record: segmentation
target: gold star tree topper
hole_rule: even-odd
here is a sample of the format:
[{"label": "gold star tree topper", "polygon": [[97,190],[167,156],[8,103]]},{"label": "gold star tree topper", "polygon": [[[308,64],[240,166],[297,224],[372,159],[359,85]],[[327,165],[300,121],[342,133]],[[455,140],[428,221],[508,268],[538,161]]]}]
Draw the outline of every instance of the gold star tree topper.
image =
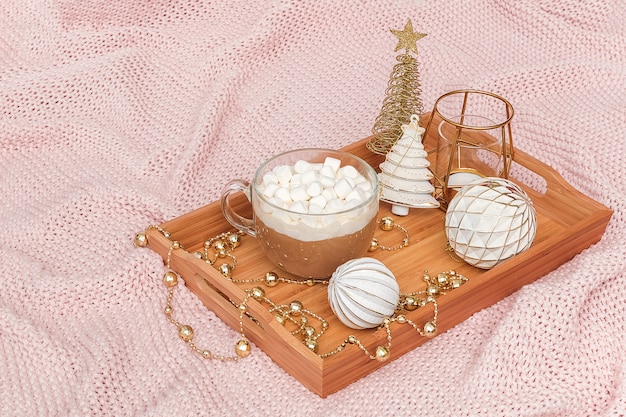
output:
[{"label": "gold star tree topper", "polygon": [[412,51],[416,54],[418,53],[417,46],[417,41],[421,39],[426,36],[426,34],[413,31],[412,23],[409,18],[403,30],[395,30],[391,29],[391,31],[398,39],[398,43],[394,51],[397,51],[404,48],[407,52]]}]

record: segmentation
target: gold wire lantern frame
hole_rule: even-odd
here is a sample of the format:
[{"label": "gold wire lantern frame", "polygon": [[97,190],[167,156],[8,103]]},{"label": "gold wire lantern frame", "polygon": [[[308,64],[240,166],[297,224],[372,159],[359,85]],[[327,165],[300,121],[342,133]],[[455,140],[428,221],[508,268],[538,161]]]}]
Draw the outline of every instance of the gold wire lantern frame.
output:
[{"label": "gold wire lantern frame", "polygon": [[[434,175],[435,197],[441,202],[441,208],[446,209],[449,202],[454,195],[452,190],[461,188],[457,185],[450,184],[450,177],[456,173],[468,173],[478,177],[495,176],[502,178],[508,178],[514,154],[513,142],[511,128],[511,121],[514,115],[514,109],[510,102],[500,95],[487,91],[472,89],[465,89],[451,91],[439,97],[436,101],[425,129],[425,137],[427,137],[435,119],[441,120],[437,127],[437,140],[435,169],[432,170]],[[498,123],[493,122],[488,118],[474,114],[467,113],[469,98],[475,96],[482,96],[493,99],[499,104],[504,105],[504,120]],[[464,166],[464,161],[461,160],[461,152],[463,148],[471,148],[494,154],[499,161],[497,165],[501,168],[497,172],[486,173],[474,166]],[[448,98],[462,95],[461,111],[453,117],[444,115],[439,106]],[[442,148],[442,127],[445,123],[454,128],[454,134],[449,145],[449,157],[445,160],[439,160],[444,158]],[[481,125],[468,124],[465,120],[473,117],[477,117],[492,123]],[[488,146],[477,141],[486,137],[492,137],[494,146]],[[496,136],[489,135],[488,131],[499,132]],[[465,131],[470,131],[469,135],[462,135]]]}]

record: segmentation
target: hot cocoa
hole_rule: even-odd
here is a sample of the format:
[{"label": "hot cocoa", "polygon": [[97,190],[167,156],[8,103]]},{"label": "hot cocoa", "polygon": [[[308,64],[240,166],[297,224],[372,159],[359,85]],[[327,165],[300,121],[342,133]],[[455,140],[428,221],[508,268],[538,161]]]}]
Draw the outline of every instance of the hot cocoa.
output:
[{"label": "hot cocoa", "polygon": [[374,234],[376,223],[375,216],[361,229],[349,234],[320,240],[307,241],[285,235],[267,226],[262,220],[257,217],[256,222],[257,239],[262,246],[268,259],[281,268],[301,277],[312,278],[329,277],[338,266],[351,259],[364,256],[369,248]]},{"label": "hot cocoa", "polygon": [[[286,152],[267,161],[257,169],[253,181],[233,180],[225,186],[221,197],[222,210],[227,220],[241,231],[257,238],[267,258],[280,268],[297,276],[318,278],[331,276],[337,267],[353,258],[364,256],[370,246],[374,231],[378,209],[379,178],[373,168],[359,158],[346,152],[312,148]],[[245,192],[253,206],[253,219],[246,218],[236,213],[230,205],[228,195],[239,191]]]}]

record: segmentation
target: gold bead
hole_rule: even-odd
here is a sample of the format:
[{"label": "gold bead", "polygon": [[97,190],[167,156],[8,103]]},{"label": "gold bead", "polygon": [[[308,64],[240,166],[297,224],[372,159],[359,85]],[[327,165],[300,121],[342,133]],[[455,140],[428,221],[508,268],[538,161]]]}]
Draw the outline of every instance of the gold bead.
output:
[{"label": "gold bead", "polygon": [[252,297],[256,300],[260,300],[261,299],[265,296],[265,292],[263,288],[256,286],[258,287],[253,287],[251,290]]},{"label": "gold bead", "polygon": [[357,343],[357,340],[356,336],[352,335],[349,335],[347,339],[347,342],[351,344],[353,344]]},{"label": "gold bead", "polygon": [[328,329],[329,325],[329,323],[325,320],[322,319],[321,324],[322,329],[324,330]]},{"label": "gold bead", "polygon": [[145,232],[140,232],[135,235],[134,241],[134,245],[138,247],[146,247],[148,244],[148,240],[147,236]]},{"label": "gold bead", "polygon": [[315,285],[315,281],[312,279],[307,279],[306,284],[307,286],[311,287]]},{"label": "gold bead", "polygon": [[236,343],[235,347],[235,351],[238,356],[242,358],[248,357],[251,352],[251,346],[247,339],[241,339]]},{"label": "gold bead", "polygon": [[227,238],[228,244],[234,249],[238,247],[240,244],[240,235],[236,233],[232,233],[227,236]]},{"label": "gold bead", "polygon": [[203,259],[204,257],[203,253],[198,251],[194,251],[192,254],[195,258],[199,259]]},{"label": "gold bead", "polygon": [[269,287],[273,287],[277,285],[278,283],[278,275],[275,273],[270,271],[265,274],[265,278],[264,281],[265,285]]},{"label": "gold bead", "polygon": [[202,352],[202,356],[206,359],[210,358],[211,356],[211,352],[207,350],[203,350]]},{"label": "gold bead", "polygon": [[175,272],[171,271],[168,271],[164,274],[163,279],[163,283],[164,283],[166,287],[171,288],[177,285],[178,281],[178,276]]},{"label": "gold bead", "polygon": [[368,249],[369,252],[372,252],[378,249],[379,245],[379,243],[377,239],[376,238],[372,238],[370,245]]},{"label": "gold bead", "polygon": [[181,246],[179,242],[177,241],[173,241],[171,245],[172,249],[179,249]]},{"label": "gold bead", "polygon": [[392,230],[394,226],[394,219],[388,216],[386,216],[381,219],[379,223],[379,227],[384,231],[388,231]]},{"label": "gold bead", "polygon": [[396,318],[397,322],[401,324],[403,324],[407,322],[406,316],[402,315],[398,315]]},{"label": "gold bead", "polygon": [[181,339],[186,342],[188,342],[192,340],[194,336],[194,331],[192,327],[188,325],[180,325],[178,328],[178,334]]},{"label": "gold bead", "polygon": [[310,339],[306,339],[304,343],[311,351],[316,352],[317,352],[319,347],[318,344],[317,340]]},{"label": "gold bead", "polygon": [[375,354],[376,360],[383,362],[389,359],[390,353],[389,348],[386,346],[381,346],[383,345],[376,347]]},{"label": "gold bead", "polygon": [[457,288],[461,286],[464,283],[462,279],[456,278],[455,278],[451,280],[452,288]]},{"label": "gold bead", "polygon": [[309,339],[313,337],[316,333],[316,329],[312,326],[304,326],[304,329],[303,327],[302,332],[306,339]]},{"label": "gold bead", "polygon": [[426,337],[432,337],[436,334],[437,330],[436,325],[434,322],[429,322],[431,321],[424,323],[424,328],[423,330],[425,334]]},{"label": "gold bead", "polygon": [[166,305],[164,309],[164,313],[167,315],[171,315],[173,311],[173,309],[170,305]]},{"label": "gold bead", "polygon": [[213,247],[214,249],[217,253],[220,258],[222,258],[226,256],[227,250],[225,242],[222,240],[218,240],[213,243]]},{"label": "gold bead", "polygon": [[289,305],[290,313],[294,315],[300,315],[302,312],[303,308],[303,304],[299,301],[297,300],[293,300],[295,301],[291,301]]},{"label": "gold bead", "polygon": [[277,321],[282,325],[283,325],[286,323],[287,319],[284,315],[280,313],[276,313],[274,316]]},{"label": "gold bead", "polygon": [[415,297],[411,295],[407,295],[404,299],[404,308],[408,311],[412,311],[416,310],[419,306],[419,300],[415,298]]},{"label": "gold bead", "polygon": [[429,285],[426,290],[428,295],[435,296],[439,294],[440,292],[440,290],[438,286],[434,285]]},{"label": "gold bead", "polygon": [[232,276],[232,272],[233,268],[230,264],[226,263],[219,265],[219,272],[226,278],[231,278]]},{"label": "gold bead", "polygon": [[209,248],[211,246],[211,242],[210,240],[206,240],[203,244],[203,245],[205,248]]},{"label": "gold bead", "polygon": [[382,324],[387,325],[389,325],[391,322],[391,318],[387,317],[386,317],[384,319],[383,317],[383,321]]}]

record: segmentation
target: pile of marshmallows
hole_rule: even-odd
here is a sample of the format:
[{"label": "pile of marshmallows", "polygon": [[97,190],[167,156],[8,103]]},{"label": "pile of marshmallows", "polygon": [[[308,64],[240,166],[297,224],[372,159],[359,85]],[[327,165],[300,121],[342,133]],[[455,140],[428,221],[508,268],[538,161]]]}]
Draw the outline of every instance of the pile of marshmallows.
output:
[{"label": "pile of marshmallows", "polygon": [[[327,156],[323,163],[312,163],[302,160],[297,161],[294,165],[278,165],[262,177],[262,183],[258,184],[258,190],[270,204],[261,204],[262,213],[272,216],[260,216],[270,228],[278,222],[288,225],[302,224],[314,228],[327,228],[334,223],[345,224],[360,219],[363,227],[378,210],[378,204],[373,204],[373,214],[368,217],[368,211],[372,211],[367,205],[363,208],[366,212],[359,210],[345,211],[359,206],[370,200],[374,191],[373,184],[352,165],[341,166],[341,160]],[[323,214],[342,213],[337,216],[306,216]],[[348,234],[358,229],[359,225],[354,225],[353,230],[342,230]]]}]

